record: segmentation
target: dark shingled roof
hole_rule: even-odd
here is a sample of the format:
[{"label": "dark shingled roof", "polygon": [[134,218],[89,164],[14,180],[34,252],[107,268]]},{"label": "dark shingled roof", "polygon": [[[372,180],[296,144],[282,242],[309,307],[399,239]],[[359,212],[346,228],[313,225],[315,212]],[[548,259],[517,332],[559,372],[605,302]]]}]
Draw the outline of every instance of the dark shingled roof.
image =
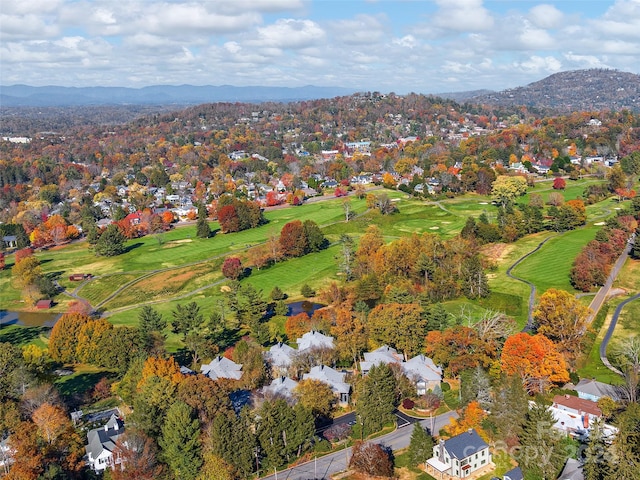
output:
[{"label": "dark shingled roof", "polygon": [[475,430],[470,430],[470,431],[460,434],[445,441],[445,447],[450,455],[460,460],[478,452],[488,447],[488,444],[479,436]]},{"label": "dark shingled roof", "polygon": [[520,467],[517,467],[509,471],[504,474],[504,480],[523,480],[524,476],[522,471]]}]

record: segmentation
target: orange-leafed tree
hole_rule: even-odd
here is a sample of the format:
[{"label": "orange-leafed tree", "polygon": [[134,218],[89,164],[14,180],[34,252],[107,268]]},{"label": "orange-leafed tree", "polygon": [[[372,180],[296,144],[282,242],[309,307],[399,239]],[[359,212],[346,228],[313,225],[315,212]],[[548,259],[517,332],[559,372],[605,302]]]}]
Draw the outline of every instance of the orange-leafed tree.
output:
[{"label": "orange-leafed tree", "polygon": [[571,293],[557,289],[549,289],[541,296],[538,304],[533,312],[534,321],[537,325],[537,331],[556,342],[563,353],[567,361],[572,362],[579,352],[582,338],[586,332],[588,319],[591,312],[589,308],[583,305]]},{"label": "orange-leafed tree", "polygon": [[357,362],[360,355],[367,348],[367,337],[365,328],[365,324],[363,321],[362,314],[352,314],[351,310],[344,308],[337,308],[336,313],[335,323],[331,328],[331,334],[336,340],[336,348],[339,356],[343,359],[348,359],[353,360],[354,364]]},{"label": "orange-leafed tree", "polygon": [[561,384],[569,381],[569,376],[564,358],[554,343],[543,334],[530,335],[521,331],[507,339],[503,348],[501,359],[501,370],[508,375],[520,375],[529,393],[546,393],[553,384]]},{"label": "orange-leafed tree", "polygon": [[289,339],[296,339],[301,337],[312,329],[312,323],[310,317],[305,313],[303,312],[296,315],[289,316],[285,323],[285,331]]},{"label": "orange-leafed tree", "polygon": [[173,357],[166,359],[158,357],[149,357],[145,362],[142,370],[141,379],[138,384],[139,389],[150,377],[154,376],[162,378],[170,382],[175,385],[179,384],[183,378],[178,365]]},{"label": "orange-leafed tree", "polygon": [[77,361],[77,354],[78,336],[83,325],[92,321],[90,316],[79,313],[66,313],[56,323],[51,331],[48,348],[49,354],[53,360],[65,363],[73,363]]},{"label": "orange-leafed tree", "polygon": [[462,411],[461,415],[458,419],[450,418],[450,425],[446,426],[445,429],[449,435],[453,436],[458,435],[467,431],[470,429],[475,429],[478,434],[488,442],[488,433],[482,429],[482,421],[487,417],[487,413],[485,412],[477,401],[472,401]]},{"label": "orange-leafed tree", "polygon": [[37,427],[32,421],[24,421],[19,423],[15,430],[8,440],[8,444],[13,452],[13,461],[9,472],[5,479],[16,480],[36,480],[44,469],[44,457],[43,453],[38,447],[38,436]]}]

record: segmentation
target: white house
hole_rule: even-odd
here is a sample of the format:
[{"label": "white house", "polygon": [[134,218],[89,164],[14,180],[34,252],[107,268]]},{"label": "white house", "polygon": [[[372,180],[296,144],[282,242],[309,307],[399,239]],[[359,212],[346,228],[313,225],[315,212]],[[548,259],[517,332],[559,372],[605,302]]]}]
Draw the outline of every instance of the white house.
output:
[{"label": "white house", "polygon": [[221,378],[239,380],[242,376],[242,365],[234,362],[224,357],[218,356],[212,360],[209,364],[203,364],[200,369],[201,373],[214,380]]},{"label": "white house", "polygon": [[340,403],[348,403],[351,386],[345,382],[346,373],[339,372],[330,367],[323,365],[312,367],[310,372],[303,375],[303,380],[312,379],[324,382],[329,385],[334,393],[339,399]]},{"label": "white house", "polygon": [[488,444],[479,436],[475,430],[471,429],[469,431],[458,435],[447,440],[442,440],[433,447],[433,457],[426,461],[426,471],[432,476],[440,480],[453,478],[458,479],[466,478],[472,475],[477,476],[481,473],[487,473],[493,469],[492,459]]},{"label": "white house", "polygon": [[113,451],[117,440],[124,432],[124,423],[113,413],[107,423],[103,427],[90,430],[87,435],[88,444],[85,446],[87,454],[86,457],[86,463],[91,469],[97,472],[102,472],[108,467],[112,467],[120,463],[119,459],[113,457]]},{"label": "white house", "polygon": [[[570,395],[555,395],[552,405],[548,408],[552,414],[555,420],[554,428],[568,435],[583,438],[588,436],[593,425],[593,421],[602,417],[602,412],[595,402]],[[606,437],[613,436],[617,431],[616,427],[604,423],[603,428],[603,432]]]}]

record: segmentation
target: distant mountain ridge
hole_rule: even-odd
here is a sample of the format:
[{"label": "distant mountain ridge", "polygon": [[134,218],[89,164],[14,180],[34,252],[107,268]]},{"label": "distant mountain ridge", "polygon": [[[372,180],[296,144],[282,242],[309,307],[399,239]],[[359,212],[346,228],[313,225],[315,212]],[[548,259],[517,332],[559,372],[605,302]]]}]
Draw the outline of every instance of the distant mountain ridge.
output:
[{"label": "distant mountain ridge", "polygon": [[163,85],[148,86],[141,88],[115,87],[76,87],[11,85],[13,86],[0,86],[0,105],[6,107],[71,106],[102,105],[190,105],[219,102],[259,103],[267,101],[286,102],[352,95],[357,90],[339,87],[319,87],[315,86],[293,87],[240,87],[225,85],[221,86]]},{"label": "distant mountain ridge", "polygon": [[615,110],[628,109],[634,111],[640,111],[640,75],[609,69],[585,69],[557,73],[526,86],[475,96],[466,100],[472,103],[476,103],[500,106],[512,106],[521,105],[543,109],[550,109],[558,111],[582,111],[610,109]]}]

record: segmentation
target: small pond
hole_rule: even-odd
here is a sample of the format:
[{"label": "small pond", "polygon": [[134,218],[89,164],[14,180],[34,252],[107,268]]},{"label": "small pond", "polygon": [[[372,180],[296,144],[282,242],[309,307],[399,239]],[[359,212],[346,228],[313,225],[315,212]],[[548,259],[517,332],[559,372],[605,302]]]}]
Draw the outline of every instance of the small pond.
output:
[{"label": "small pond", "polygon": [[288,307],[288,311],[287,316],[293,316],[301,313],[305,313],[309,316],[312,316],[315,311],[320,309],[326,306],[326,305],[318,303],[314,303],[309,301],[301,301],[297,302],[293,302],[287,305]]},{"label": "small pond", "polygon": [[0,328],[9,325],[17,325],[31,327],[44,327],[51,328],[57,321],[60,318],[61,314],[48,312],[21,312],[0,310]]}]

